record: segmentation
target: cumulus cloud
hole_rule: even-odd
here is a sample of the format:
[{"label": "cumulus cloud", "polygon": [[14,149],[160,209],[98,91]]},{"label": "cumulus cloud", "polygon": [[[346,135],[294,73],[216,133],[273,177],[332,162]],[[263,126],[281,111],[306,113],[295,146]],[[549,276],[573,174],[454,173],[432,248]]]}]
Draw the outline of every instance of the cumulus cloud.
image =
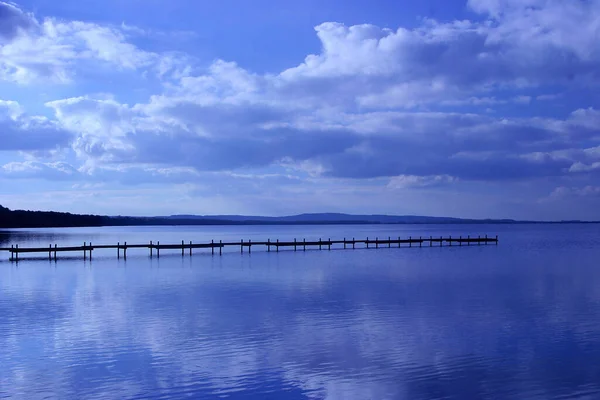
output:
[{"label": "cumulus cloud", "polygon": [[[370,25],[345,26],[339,23],[325,23],[315,27],[322,44],[322,53],[307,56],[303,64],[280,73],[282,80],[296,90],[307,85],[316,96],[327,96],[333,89],[367,107],[411,107],[419,104],[442,101],[451,97],[464,96],[473,91],[485,92],[503,85],[522,87],[553,83],[566,83],[576,79],[597,81],[600,56],[596,42],[600,32],[594,17],[600,12],[600,3],[577,1],[567,3],[553,1],[537,2],[535,11],[511,1],[486,2],[477,0],[470,5],[487,19],[482,22],[458,21],[443,23],[427,19],[422,26],[412,30],[401,28],[394,31]],[[521,101],[529,101],[527,97],[519,97]]]},{"label": "cumulus cloud", "polygon": [[62,126],[77,135],[73,147],[82,160],[109,163],[151,163],[194,168],[201,171],[229,170],[250,167],[293,164],[316,165],[319,175],[350,178],[394,177],[398,175],[431,176],[455,176],[461,179],[492,180],[561,175],[575,163],[592,157],[582,149],[577,152],[575,139],[588,138],[597,133],[588,120],[596,117],[596,110],[577,111],[565,120],[551,119],[502,119],[473,114],[418,112],[382,112],[351,114],[343,113],[310,115],[303,109],[290,110],[285,106],[244,101],[240,104],[222,103],[200,97],[195,102],[190,98],[161,96],[150,103],[128,106],[111,101],[82,98],[49,103]]},{"label": "cumulus cloud", "polygon": [[123,31],[118,28],[77,21],[64,21],[52,18],[47,18],[41,21],[12,4],[0,2],[0,80],[24,84],[39,82],[63,83],[72,81],[76,73],[86,69],[106,67],[132,70],[149,66],[155,62],[157,55],[140,49],[128,42]]},{"label": "cumulus cloud", "polygon": [[30,151],[54,149],[67,146],[72,136],[68,131],[60,127],[56,122],[40,116],[30,116],[24,113],[23,109],[17,102],[11,101],[0,100],[0,146],[0,151]]},{"label": "cumulus cloud", "polygon": [[[158,106],[154,104],[130,107],[113,102],[81,98],[49,103],[49,107],[55,108],[57,118],[63,126],[79,136],[73,146],[80,157],[102,162],[125,163],[153,163],[195,167],[200,170],[220,170],[269,165],[286,157],[302,160],[330,152],[338,152],[357,142],[356,134],[342,130],[316,130],[309,134],[293,127],[268,128],[264,126],[278,111],[269,109],[220,106],[204,106],[186,101]],[[90,118],[97,123],[89,123]],[[315,141],[315,135],[319,137],[319,141]]]}]

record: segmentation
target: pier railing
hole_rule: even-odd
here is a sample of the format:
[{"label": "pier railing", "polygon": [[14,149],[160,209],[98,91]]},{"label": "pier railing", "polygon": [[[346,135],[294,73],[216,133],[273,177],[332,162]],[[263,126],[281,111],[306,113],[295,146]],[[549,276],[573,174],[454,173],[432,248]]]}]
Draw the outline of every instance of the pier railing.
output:
[{"label": "pier railing", "polygon": [[49,259],[57,260],[58,254],[68,252],[83,253],[83,259],[92,259],[93,250],[106,249],[117,250],[117,258],[127,258],[127,249],[148,249],[150,257],[160,257],[161,250],[180,250],[183,257],[188,252],[191,257],[194,249],[210,249],[213,256],[217,250],[219,255],[223,255],[223,249],[227,247],[238,247],[242,253],[246,250],[251,253],[253,247],[260,246],[268,252],[277,251],[282,248],[305,251],[309,248],[331,250],[332,246],[337,245],[344,249],[356,249],[358,245],[368,249],[386,248],[408,246],[428,247],[459,246],[498,244],[498,236],[492,237],[484,236],[475,237],[454,237],[450,236],[409,238],[392,238],[382,239],[378,238],[372,239],[356,240],[356,238],[339,240],[324,239],[306,241],[306,239],[289,241],[272,240],[253,242],[252,240],[236,242],[215,241],[200,243],[187,242],[183,241],[179,244],[163,244],[150,242],[146,244],[136,244],[118,243],[114,245],[94,245],[90,243],[84,242],[83,246],[66,246],[60,247],[56,244],[45,247],[19,247],[19,245],[13,245],[9,248],[0,248],[0,251],[9,252],[9,260],[18,262],[22,254],[47,254]]}]

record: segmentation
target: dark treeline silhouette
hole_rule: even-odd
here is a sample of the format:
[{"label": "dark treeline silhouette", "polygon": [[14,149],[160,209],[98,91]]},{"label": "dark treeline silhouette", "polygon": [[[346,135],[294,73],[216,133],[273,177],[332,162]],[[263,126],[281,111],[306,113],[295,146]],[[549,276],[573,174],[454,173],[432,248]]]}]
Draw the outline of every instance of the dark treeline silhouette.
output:
[{"label": "dark treeline silhouette", "polygon": [[0,228],[31,228],[54,227],[84,227],[107,226],[127,226],[150,225],[207,225],[228,224],[229,221],[225,221],[210,219],[200,221],[192,220],[175,220],[163,218],[127,217],[120,216],[116,217],[96,215],[86,215],[57,212],[33,211],[18,210],[12,211],[5,207],[0,206]]}]

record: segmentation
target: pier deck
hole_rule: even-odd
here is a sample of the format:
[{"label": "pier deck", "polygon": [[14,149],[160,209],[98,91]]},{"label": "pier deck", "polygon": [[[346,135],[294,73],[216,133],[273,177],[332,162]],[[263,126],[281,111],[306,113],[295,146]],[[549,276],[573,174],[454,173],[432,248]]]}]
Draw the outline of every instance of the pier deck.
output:
[{"label": "pier deck", "polygon": [[180,250],[183,257],[187,249],[191,257],[193,254],[192,249],[210,249],[214,256],[216,249],[221,256],[225,247],[238,247],[243,254],[245,248],[251,253],[253,247],[261,246],[269,252],[273,249],[278,252],[280,248],[292,248],[296,251],[301,250],[305,252],[307,248],[314,248],[331,250],[333,245],[342,245],[344,249],[357,249],[356,245],[360,245],[364,248],[402,247],[402,245],[421,247],[426,246],[430,247],[447,246],[461,246],[498,244],[498,236],[492,237],[485,236],[474,237],[454,237],[450,236],[446,237],[406,238],[369,239],[333,240],[329,239],[314,241],[299,240],[287,241],[272,240],[254,242],[250,240],[237,242],[224,242],[196,243],[183,241],[179,244],[163,244],[150,242],[146,244],[136,244],[118,243],[114,245],[95,245],[86,242],[81,246],[64,246],[60,247],[56,244],[47,247],[29,248],[14,245],[9,248],[0,248],[0,252],[8,252],[10,261],[18,262],[21,254],[47,254],[50,260],[56,260],[59,253],[71,252],[83,253],[83,259],[92,258],[92,251],[102,249],[110,249],[117,250],[117,259],[122,256],[126,259],[128,249],[148,249],[151,258],[155,255],[160,258],[160,250]]}]

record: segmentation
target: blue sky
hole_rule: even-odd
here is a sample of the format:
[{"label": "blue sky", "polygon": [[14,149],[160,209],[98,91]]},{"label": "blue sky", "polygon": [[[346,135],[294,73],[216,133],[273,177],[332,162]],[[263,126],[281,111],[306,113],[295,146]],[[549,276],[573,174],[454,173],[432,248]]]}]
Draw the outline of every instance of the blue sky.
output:
[{"label": "blue sky", "polygon": [[0,0],[0,204],[13,208],[138,215],[187,213],[284,215],[308,212],[383,213],[531,219],[600,219],[600,0],[340,1],[238,1],[148,0],[64,1],[30,0],[13,3]]}]

